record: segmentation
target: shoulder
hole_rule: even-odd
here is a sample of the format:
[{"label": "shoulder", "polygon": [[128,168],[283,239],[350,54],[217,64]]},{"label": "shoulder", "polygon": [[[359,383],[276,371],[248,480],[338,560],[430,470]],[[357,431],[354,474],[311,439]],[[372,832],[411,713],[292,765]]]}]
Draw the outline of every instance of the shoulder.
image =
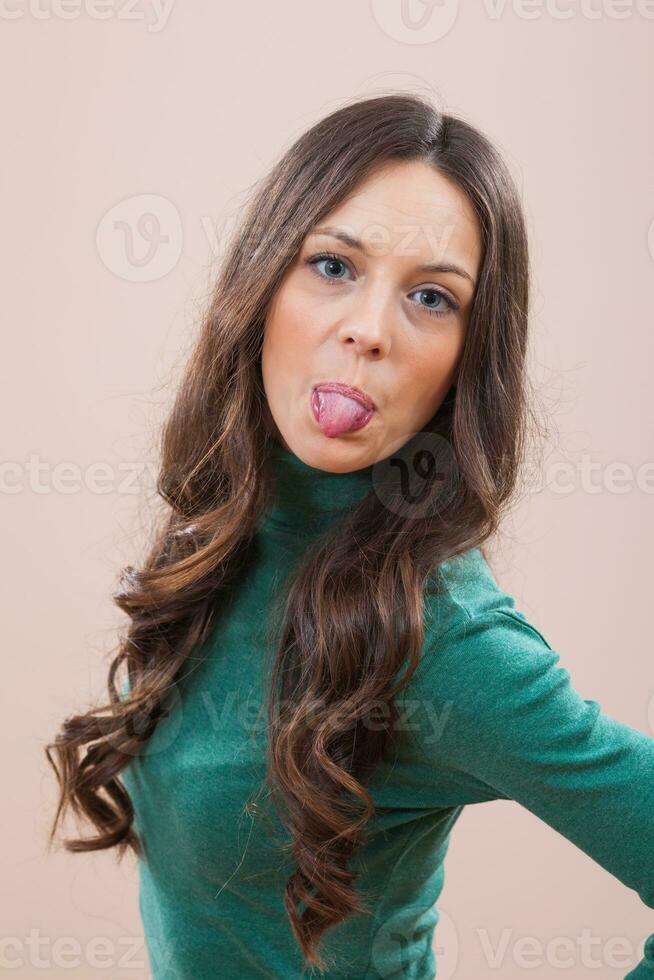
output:
[{"label": "shoulder", "polygon": [[570,671],[560,663],[560,656],[541,632],[516,605],[515,598],[500,587],[482,553],[476,549],[440,567],[440,587],[427,597],[426,629],[420,664],[407,684],[407,697],[416,702],[419,733],[432,715],[441,719],[437,744],[429,746],[434,758],[446,757],[461,768],[499,786],[503,777],[502,767],[528,763],[551,746],[553,758],[567,737],[571,749],[592,730],[601,708],[598,702],[583,698],[572,684]]},{"label": "shoulder", "polygon": [[[477,547],[448,560],[433,571],[428,580],[425,592],[425,633],[432,636],[442,635],[452,628],[463,627],[466,623],[494,617],[499,613],[512,616],[537,633],[545,641],[540,632],[517,607],[514,596],[500,586],[481,549]],[[502,623],[501,616],[496,622]]]},{"label": "shoulder", "polygon": [[543,633],[517,606],[514,596],[501,587],[481,550],[477,547],[444,563],[431,577],[425,596],[425,636],[421,663],[417,673],[437,683],[441,690],[451,684],[462,697],[466,690],[474,690],[476,701],[483,700],[482,685],[487,692],[521,695],[525,694],[527,681],[535,681],[557,663],[559,655],[550,645]]}]

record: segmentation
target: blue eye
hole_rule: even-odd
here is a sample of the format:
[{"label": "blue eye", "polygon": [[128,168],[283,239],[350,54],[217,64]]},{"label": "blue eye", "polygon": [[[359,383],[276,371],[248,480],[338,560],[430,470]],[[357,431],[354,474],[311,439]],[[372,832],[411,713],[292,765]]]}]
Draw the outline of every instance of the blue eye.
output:
[{"label": "blue eye", "polygon": [[335,265],[346,269],[347,267],[343,260],[333,253],[322,253],[324,254],[314,256],[307,260],[307,263],[315,274],[321,278],[330,281],[337,281],[345,278],[341,275],[332,275],[316,271],[320,263],[325,262],[333,269]]},{"label": "blue eye", "polygon": [[423,303],[419,303],[430,315],[443,316],[459,309],[458,304],[442,291],[430,287],[416,290],[414,294],[431,294],[435,299],[427,305]]}]

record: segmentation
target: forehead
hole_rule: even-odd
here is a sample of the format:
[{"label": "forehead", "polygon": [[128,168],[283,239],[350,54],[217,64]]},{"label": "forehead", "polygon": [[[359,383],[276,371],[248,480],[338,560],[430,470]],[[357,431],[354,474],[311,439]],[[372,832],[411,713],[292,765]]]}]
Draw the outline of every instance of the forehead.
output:
[{"label": "forehead", "polygon": [[339,225],[358,239],[375,255],[386,254],[424,259],[449,257],[464,262],[476,273],[481,250],[480,228],[476,214],[467,197],[453,181],[443,175],[431,164],[423,160],[388,162],[362,181],[356,190],[320,220],[318,227]]}]

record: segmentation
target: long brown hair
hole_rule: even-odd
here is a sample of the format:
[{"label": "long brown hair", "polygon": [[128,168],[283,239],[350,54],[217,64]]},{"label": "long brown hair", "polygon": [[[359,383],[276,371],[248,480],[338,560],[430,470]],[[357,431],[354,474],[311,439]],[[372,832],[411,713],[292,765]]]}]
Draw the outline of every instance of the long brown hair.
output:
[{"label": "long brown hair", "polygon": [[[434,504],[421,515],[402,516],[371,491],[304,555],[286,596],[268,708],[269,736],[267,778],[291,829],[296,867],[285,886],[285,905],[293,931],[308,964],[325,968],[317,948],[322,933],[354,912],[365,911],[347,857],[366,840],[364,827],[376,808],[362,781],[387,750],[395,732],[394,679],[406,664],[403,687],[417,666],[423,640],[423,596],[427,580],[444,561],[482,544],[493,534],[516,487],[532,411],[526,370],[529,282],[527,237],[520,198],[505,163],[486,136],[463,120],[442,112],[420,95],[398,93],[347,102],[299,137],[258,185],[226,253],[172,410],[163,428],[157,490],[167,508],[141,567],[126,566],[113,599],[131,620],[108,672],[109,703],[66,719],[46,754],[58,777],[60,798],[49,841],[68,808],[94,825],[97,836],[64,841],[68,851],[143,849],[133,826],[134,810],[119,774],[154,731],[168,693],[181,677],[190,655],[210,634],[220,594],[231,586],[275,486],[267,461],[274,432],[262,382],[260,356],[268,303],[310,229],[383,162],[421,159],[430,163],[468,195],[482,230],[482,261],[456,381],[428,428],[451,448],[457,471],[457,490],[444,502],[437,483],[430,488]],[[368,704],[385,703],[386,728],[365,725]],[[128,699],[120,695],[115,678],[124,663],[131,686]]]}]

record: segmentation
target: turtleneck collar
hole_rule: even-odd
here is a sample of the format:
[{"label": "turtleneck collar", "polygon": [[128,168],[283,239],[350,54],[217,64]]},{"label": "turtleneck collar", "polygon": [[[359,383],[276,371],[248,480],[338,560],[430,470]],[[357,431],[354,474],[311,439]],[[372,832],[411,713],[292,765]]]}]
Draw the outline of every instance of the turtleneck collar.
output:
[{"label": "turtleneck collar", "polygon": [[342,516],[372,489],[372,464],[360,469],[343,473],[333,473],[308,465],[292,452],[273,440],[270,451],[270,461],[275,480],[274,496],[261,525],[264,530],[285,534],[307,534],[320,533]]}]

